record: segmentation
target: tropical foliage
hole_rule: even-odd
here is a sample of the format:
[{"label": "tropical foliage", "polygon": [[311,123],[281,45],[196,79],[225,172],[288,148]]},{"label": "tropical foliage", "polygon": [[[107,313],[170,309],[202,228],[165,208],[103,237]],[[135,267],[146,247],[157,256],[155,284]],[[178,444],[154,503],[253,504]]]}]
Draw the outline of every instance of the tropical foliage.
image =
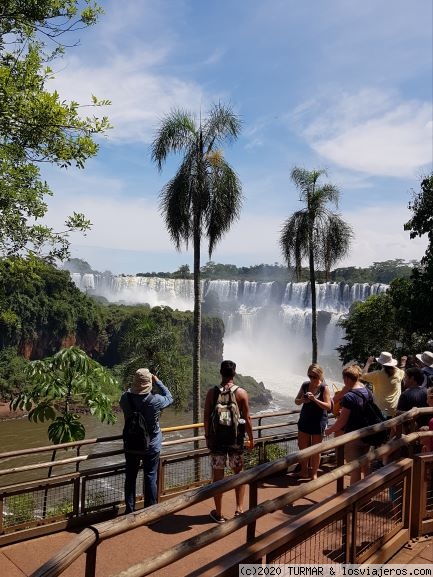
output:
[{"label": "tropical foliage", "polygon": [[220,147],[224,142],[236,139],[240,131],[241,124],[239,119],[229,107],[219,104],[212,107],[207,117],[197,122],[191,113],[181,110],[174,110],[163,119],[152,145],[152,159],[161,171],[170,153],[181,153],[183,157],[177,173],[164,187],[160,195],[160,207],[164,217],[167,229],[177,249],[192,242],[193,247],[194,309],[193,392],[193,420],[198,423],[201,419],[200,400],[201,293],[200,288],[200,262],[202,237],[208,240],[208,252],[210,257],[216,245],[239,216],[241,205],[241,186],[237,175],[225,159]]},{"label": "tropical foliage", "polygon": [[283,255],[289,266],[293,264],[298,277],[300,276],[302,263],[306,258],[309,267],[312,313],[312,363],[317,362],[318,349],[317,336],[316,275],[316,269],[322,265],[328,277],[332,266],[347,254],[352,236],[351,227],[336,213],[330,211],[326,205],[331,202],[338,206],[339,190],[332,184],[318,185],[319,178],[327,173],[323,170],[309,171],[296,167],[292,170],[291,178],[299,192],[301,201],[305,206],[286,220],[281,233],[280,244]]},{"label": "tropical foliage", "polygon": [[[65,230],[57,231],[41,222],[47,210],[46,197],[52,193],[48,185],[41,177],[40,163],[51,163],[63,168],[73,165],[82,169],[88,158],[94,156],[99,148],[93,137],[109,128],[108,118],[83,117],[78,102],[65,102],[58,93],[47,89],[47,84],[54,72],[48,63],[60,56],[64,48],[61,42],[62,36],[93,24],[101,11],[93,1],[63,0],[46,0],[35,2],[25,2],[17,0],[2,0],[0,11],[0,132],[0,255],[14,255],[29,251],[52,258],[56,257],[65,258],[68,254],[68,234],[74,230],[86,231],[91,224],[82,214],[74,212],[65,222]],[[91,106],[107,105],[109,101],[101,101],[92,96]]]},{"label": "tropical foliage", "polygon": [[[320,269],[316,270],[316,277],[318,282],[324,282],[327,277],[332,282],[365,283],[381,283],[388,284],[396,278],[410,278],[413,268],[419,266],[418,262],[414,260],[407,262],[402,259],[392,259],[385,261],[379,261],[368,267],[356,267],[352,266],[336,268],[327,273]],[[262,264],[239,267],[233,264],[226,264],[210,261],[201,267],[200,274],[202,279],[220,279],[257,281],[270,282],[275,281],[284,282],[291,281],[296,277],[294,268],[277,263],[271,264]],[[193,278],[188,265],[182,265],[176,272],[139,272],[136,276],[170,278]],[[296,280],[303,281],[309,281],[309,267],[302,267]]]},{"label": "tropical foliage", "polygon": [[[104,366],[113,371],[123,388],[129,386],[132,371],[140,366],[149,366],[170,386],[175,396],[175,406],[184,408],[191,407],[192,389],[191,367],[193,324],[193,316],[191,312],[174,311],[168,307],[130,306],[99,303],[79,291],[66,272],[36,258],[13,258],[0,260],[0,398],[10,400],[31,386],[26,369],[27,362],[23,357],[36,360],[53,355],[61,348],[75,344]],[[220,362],[222,358],[224,326],[221,319],[205,316],[202,320],[202,353],[204,361]],[[104,383],[104,391],[114,404],[118,402],[121,386],[107,388]]]},{"label": "tropical foliage", "polygon": [[431,175],[422,179],[419,193],[415,193],[409,207],[412,212],[412,218],[405,224],[405,229],[409,231],[411,238],[427,235],[428,241],[426,252],[420,263],[413,268],[410,278],[398,278],[392,281],[388,293],[371,297],[364,303],[355,303],[348,318],[341,321],[341,325],[346,331],[347,344],[339,347],[340,358],[345,362],[351,358],[363,359],[382,350],[387,350],[398,356],[431,349],[430,343],[433,335],[433,173]]},{"label": "tropical foliage", "polygon": [[15,347],[28,357],[35,358],[55,354],[69,336],[80,343],[93,341],[95,349],[101,348],[103,339],[103,311],[90,299],[80,292],[72,282],[68,272],[59,270],[51,265],[37,258],[26,258],[15,257],[7,259],[0,259],[0,348]]},{"label": "tropical foliage", "polygon": [[34,361],[28,364],[28,379],[31,384],[30,389],[22,392],[11,402],[11,410],[24,409],[29,411],[28,418],[34,422],[52,421],[48,428],[48,437],[55,444],[84,439],[85,435],[85,429],[78,415],[71,411],[74,405],[87,407],[101,422],[114,423],[116,419],[112,409],[110,397],[102,391],[104,387],[118,388],[118,385],[110,373],[95,361],[89,358],[83,351],[76,347],[72,347],[61,350],[52,357],[42,360]]}]

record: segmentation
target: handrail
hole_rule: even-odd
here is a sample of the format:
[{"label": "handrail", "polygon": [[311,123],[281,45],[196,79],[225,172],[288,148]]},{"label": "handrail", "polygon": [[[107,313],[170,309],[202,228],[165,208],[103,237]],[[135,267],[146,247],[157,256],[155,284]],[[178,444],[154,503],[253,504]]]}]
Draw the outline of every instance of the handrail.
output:
[{"label": "handrail", "polygon": [[[103,437],[97,437],[76,441],[33,448],[26,449],[22,449],[0,453],[0,461],[3,459],[34,454],[51,451],[55,449],[64,449],[77,447],[120,440],[122,439],[122,434]],[[251,415],[252,420],[256,420],[266,418],[272,418],[299,413],[299,410],[288,410],[275,412],[263,413],[255,415]],[[173,432],[177,430],[184,430],[195,429],[204,427],[204,422],[182,425],[171,427],[161,427],[162,433]],[[269,428],[285,425],[283,424],[269,424]],[[176,441],[180,443],[190,440],[190,438],[186,438]],[[163,441],[163,446],[168,443],[174,443],[174,441]],[[193,440],[196,441],[198,437],[194,437]]]},{"label": "handrail", "polygon": [[[339,468],[339,469],[325,474],[319,478],[307,484],[292,488],[291,491],[273,499],[262,502],[257,506],[245,512],[241,517],[228,520],[223,524],[209,529],[197,536],[192,537],[162,552],[157,553],[148,557],[142,562],[132,566],[113,577],[143,577],[160,569],[230,534],[266,515],[275,512],[336,480],[350,473],[360,465],[353,462]],[[386,477],[391,477],[403,468],[395,464],[389,464]],[[365,456],[361,461],[363,465],[374,459],[384,455],[377,449],[374,455]],[[399,439],[395,444],[394,450],[403,444]],[[383,484],[383,477],[376,481],[376,485]],[[358,488],[352,489],[352,493],[357,493]]]},{"label": "handrail", "polygon": [[83,456],[70,458],[57,461],[52,461],[30,465],[26,465],[7,469],[0,470],[0,476],[27,471],[50,467],[66,465],[68,464],[81,462],[87,460],[89,456],[85,455]]},{"label": "handrail", "polygon": [[[272,462],[263,464],[251,469],[197,489],[193,489],[171,499],[125,516],[91,526],[83,531],[34,573],[30,577],[56,577],[83,553],[103,540],[157,520],[171,513],[177,512],[189,506],[242,485],[257,481],[283,471],[300,460],[331,449],[337,449],[351,441],[365,437],[372,433],[390,428],[408,421],[421,414],[433,414],[433,408],[415,408],[383,423],[351,432],[309,447]],[[372,460],[390,453],[396,449],[414,442],[425,435],[415,432],[390,442],[369,453],[355,462],[349,463],[328,474],[334,480]],[[311,491],[311,483],[317,483],[313,480],[308,486],[308,491]]]},{"label": "handrail", "polygon": [[[75,448],[78,450],[83,446],[95,445],[99,443],[103,443],[122,440],[122,434],[105,437],[98,437],[65,443],[34,448],[11,451],[0,453],[0,460],[26,456],[62,449],[68,449]],[[57,461],[52,460],[30,465],[25,465],[18,467],[10,467],[6,469],[0,469],[0,478],[6,475],[27,471],[51,468],[54,466],[64,465],[105,458],[109,456],[124,455],[123,446],[117,449],[95,453],[91,453],[85,456],[77,456],[67,460]],[[204,435],[192,437],[185,437],[173,440],[167,440],[162,442],[162,447],[172,447],[178,445],[205,440]],[[179,430],[194,430],[204,427],[203,423],[198,423],[162,428],[163,433]],[[265,425],[253,427],[253,430],[258,432],[258,436],[261,437],[261,431],[266,429],[279,428],[296,424],[288,422],[278,422]],[[262,418],[271,418],[284,416],[293,414],[294,411],[289,410],[272,413],[253,415],[252,418],[261,421]]]},{"label": "handrail", "polygon": [[[0,459],[31,454],[35,454],[64,448],[79,447],[100,442],[105,442],[122,439],[121,435],[106,437],[100,437],[73,442],[36,448],[20,450],[4,453],[0,453]],[[415,417],[420,415],[433,413],[432,408],[414,408],[409,411],[404,413],[385,422],[355,431],[356,435],[354,438],[362,438],[367,436],[373,432],[376,432],[391,428],[411,420]],[[56,461],[52,461],[17,467],[0,470],[0,477],[9,474],[25,471],[42,469],[62,465],[94,459],[99,459],[107,456],[107,452]],[[163,441],[163,446],[172,446],[184,444],[190,442],[204,440],[204,436],[187,437],[170,441]],[[277,428],[293,424],[291,423],[282,422],[253,427],[253,431],[257,431],[259,438],[262,430]],[[293,411],[280,411],[282,412],[256,415],[252,417],[256,419],[269,418],[274,415],[279,416],[284,416],[295,413]],[[123,454],[123,449],[120,448],[114,451],[109,451],[109,455]],[[186,426],[186,428],[192,428],[201,426],[203,424],[200,423]],[[335,448],[332,446],[328,444],[328,448]]]},{"label": "handrail", "polygon": [[[306,457],[312,455],[311,447],[294,455],[290,455],[277,461],[260,465],[254,468],[232,476],[202,488],[191,490],[170,500],[110,521],[90,526],[82,531],[29,577],[57,577],[79,557],[99,542],[152,522],[166,515],[177,512],[196,503],[253,481],[257,481],[280,472],[298,460],[300,455]],[[378,457],[382,457],[400,447],[409,444],[418,438],[419,433],[412,433],[409,437],[395,440],[387,446],[381,447],[363,457],[359,461],[350,463],[322,476],[316,480],[293,489],[296,493],[286,494],[276,500],[290,499],[295,494],[297,499],[302,497],[311,492],[313,485],[315,489],[320,487],[349,473],[353,470]],[[245,524],[250,523],[264,514],[273,511],[262,510],[263,503],[254,510],[248,511],[241,518],[228,521],[223,525],[229,528],[221,537],[233,532]],[[215,539],[219,526],[204,533],[212,532],[210,541]],[[323,450],[327,442],[313,446]],[[342,437],[338,437],[338,444],[343,445]],[[353,434],[349,432],[345,437]]]}]

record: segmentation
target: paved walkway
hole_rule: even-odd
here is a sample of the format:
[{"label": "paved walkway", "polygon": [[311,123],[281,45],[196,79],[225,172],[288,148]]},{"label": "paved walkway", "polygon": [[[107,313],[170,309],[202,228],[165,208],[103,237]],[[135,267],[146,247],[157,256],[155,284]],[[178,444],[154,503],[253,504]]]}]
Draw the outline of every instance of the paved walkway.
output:
[{"label": "paved walkway", "polygon": [[[168,549],[184,539],[198,535],[207,529],[216,526],[209,517],[209,512],[213,507],[213,500],[208,500],[190,507],[176,514],[170,515],[149,527],[140,527],[101,543],[98,548],[97,569],[96,577],[110,577],[141,561],[149,555]],[[38,538],[0,548],[0,577],[18,577],[29,576],[60,549],[72,539],[72,533],[63,532],[52,535]],[[157,571],[154,575],[160,577],[178,577],[190,575],[199,576],[206,565],[245,542],[246,527],[180,560],[166,568]],[[309,508],[312,504],[319,503],[332,494],[333,487],[329,486],[313,493],[306,498],[298,500],[292,505],[258,520],[256,534],[261,534]],[[411,542],[398,553],[389,563],[433,563],[433,541],[423,539]],[[259,491],[259,502],[276,497],[286,492],[288,481],[285,476],[266,483]],[[84,577],[84,555],[63,572],[63,577]],[[232,516],[235,510],[234,491],[224,494],[223,503],[223,512],[228,517]]]}]

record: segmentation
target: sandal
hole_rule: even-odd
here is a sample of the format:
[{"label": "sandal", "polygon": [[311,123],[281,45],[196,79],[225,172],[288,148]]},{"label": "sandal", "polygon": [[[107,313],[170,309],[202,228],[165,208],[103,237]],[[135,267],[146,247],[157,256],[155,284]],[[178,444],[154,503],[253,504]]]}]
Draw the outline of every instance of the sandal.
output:
[{"label": "sandal", "polygon": [[217,511],[216,510],[212,510],[210,513],[210,516],[212,520],[219,524],[222,524],[226,522],[226,519],[222,516],[218,515]]},{"label": "sandal", "polygon": [[243,513],[243,511],[237,510],[236,510],[234,514],[235,519],[236,518],[242,515]]}]

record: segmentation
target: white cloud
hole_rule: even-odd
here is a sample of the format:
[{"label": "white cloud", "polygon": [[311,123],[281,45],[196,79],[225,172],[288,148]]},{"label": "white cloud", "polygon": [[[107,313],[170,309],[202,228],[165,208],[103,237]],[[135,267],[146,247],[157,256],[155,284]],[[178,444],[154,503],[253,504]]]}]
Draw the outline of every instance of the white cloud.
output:
[{"label": "white cloud", "polygon": [[392,259],[401,258],[407,261],[414,260],[420,260],[424,254],[427,244],[427,238],[410,239],[409,232],[403,230],[404,223],[408,221],[411,215],[408,209],[403,206],[384,205],[378,204],[355,211],[347,211],[342,215],[353,227],[355,234],[350,253],[346,259],[336,266],[369,266],[374,262],[379,262]]},{"label": "white cloud", "polygon": [[307,104],[302,104],[296,109],[292,118],[313,149],[324,158],[342,167],[372,175],[399,177],[414,176],[420,168],[432,162],[433,155],[432,144],[433,125],[432,120],[432,108],[430,103],[417,101],[400,102],[390,94],[377,90],[365,90],[355,94],[340,94],[337,101],[335,97],[326,97]]},{"label": "white cloud", "polygon": [[[99,190],[104,192],[81,195],[56,196],[49,200],[49,224],[59,228],[65,217],[78,207],[91,220],[93,227],[86,237],[76,234],[72,236],[75,256],[80,256],[80,245],[85,253],[93,246],[95,262],[90,263],[98,270],[109,269],[127,273],[142,270],[171,270],[171,263],[192,263],[191,252],[184,251],[175,257],[175,251],[155,202],[139,198],[131,198],[121,195],[122,187],[118,181],[101,180],[99,189],[97,179],[93,180],[84,190]],[[341,215],[354,227],[355,237],[349,256],[336,266],[368,266],[377,261],[399,258],[407,260],[420,259],[426,250],[426,239],[409,239],[409,234],[403,230],[403,224],[411,217],[408,209],[403,206],[377,204],[357,211],[346,211]],[[247,266],[260,263],[283,262],[279,246],[279,238],[283,217],[265,213],[259,214],[244,209],[239,222],[234,223],[231,229],[218,245],[212,258],[216,261]],[[116,266],[107,261],[107,250],[112,250]],[[128,262],[128,269],[122,269],[122,260],[119,256],[119,251],[124,251],[124,263]],[[202,252],[203,263],[207,258],[205,241]],[[108,190],[119,191],[114,196],[104,193]],[[97,262],[98,246],[101,250],[101,262]],[[155,254],[161,255],[155,265]],[[147,262],[145,256],[148,252],[149,257]]]},{"label": "white cloud", "polygon": [[126,55],[119,55],[102,65],[92,65],[73,58],[68,61],[66,69],[52,83],[62,96],[83,103],[89,102],[91,93],[101,98],[111,100],[111,106],[95,110],[95,114],[107,115],[114,128],[107,134],[110,140],[149,142],[161,117],[174,107],[179,107],[197,111],[203,102],[207,103],[207,97],[197,83],[154,71],[153,67],[165,56],[161,53],[148,53],[140,51]]},{"label": "white cloud", "polygon": [[[51,225],[59,229],[66,216],[79,208],[92,223],[92,228],[85,237],[79,233],[72,233],[71,238],[75,246],[84,245],[98,246],[107,249],[115,249],[140,251],[148,249],[154,251],[165,251],[174,250],[164,226],[162,218],[158,211],[156,203],[142,198],[130,198],[119,195],[112,196],[104,193],[97,194],[93,193],[84,195],[78,194],[65,196],[57,195],[48,201],[49,207],[47,222]],[[99,190],[104,190],[103,181],[93,180],[91,190],[95,190],[99,184]]]}]

